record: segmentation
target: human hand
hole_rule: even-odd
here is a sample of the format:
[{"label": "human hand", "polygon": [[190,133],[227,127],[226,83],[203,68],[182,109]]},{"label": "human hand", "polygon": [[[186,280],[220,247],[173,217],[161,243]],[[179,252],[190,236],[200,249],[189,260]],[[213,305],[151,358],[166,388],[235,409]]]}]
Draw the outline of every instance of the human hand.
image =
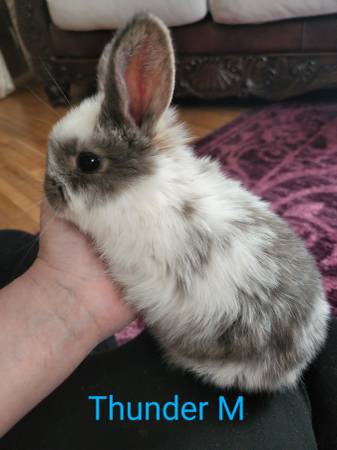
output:
[{"label": "human hand", "polygon": [[106,273],[104,265],[96,255],[90,242],[81,232],[72,225],[55,217],[49,205],[44,200],[41,210],[40,250],[37,259],[28,271],[0,290],[0,371],[1,375],[0,392],[0,437],[23,416],[67,378],[98,343],[115,332],[119,331],[133,319],[134,314],[130,307],[123,303],[120,290]]},{"label": "human hand", "polygon": [[37,260],[29,271],[30,275],[36,283],[43,283],[44,287],[48,289],[48,285],[64,290],[78,303],[79,312],[83,312],[89,316],[98,332],[98,340],[102,340],[119,331],[134,319],[134,311],[123,302],[120,288],[112,282],[111,277],[106,273],[106,269],[103,263],[95,253],[92,244],[89,239],[74,226],[66,221],[57,218],[46,200],[44,200],[41,207],[41,219],[40,248]]}]

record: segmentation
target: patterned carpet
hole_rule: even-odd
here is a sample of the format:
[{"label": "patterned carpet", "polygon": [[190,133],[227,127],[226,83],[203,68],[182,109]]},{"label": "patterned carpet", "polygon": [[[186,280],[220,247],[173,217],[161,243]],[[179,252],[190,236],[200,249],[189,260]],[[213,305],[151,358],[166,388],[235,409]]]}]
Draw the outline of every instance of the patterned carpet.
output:
[{"label": "patterned carpet", "polygon": [[[227,174],[239,180],[251,190],[272,204],[273,209],[288,222],[295,232],[305,240],[307,246],[315,257],[322,273],[327,294],[332,307],[332,312],[337,316],[337,104],[325,101],[321,103],[293,102],[264,107],[241,116],[230,124],[214,132],[196,144],[196,153],[201,156],[209,155],[219,160]],[[133,337],[140,327],[134,324],[120,334],[118,339],[122,342]]]}]

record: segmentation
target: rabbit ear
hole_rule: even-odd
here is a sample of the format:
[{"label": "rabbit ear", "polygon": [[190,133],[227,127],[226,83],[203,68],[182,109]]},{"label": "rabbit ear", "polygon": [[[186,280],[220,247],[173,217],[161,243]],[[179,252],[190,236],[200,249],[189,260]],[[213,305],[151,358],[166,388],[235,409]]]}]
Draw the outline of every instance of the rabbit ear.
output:
[{"label": "rabbit ear", "polygon": [[136,126],[145,131],[150,131],[159,119],[170,103],[173,95],[175,71],[173,47],[168,29],[160,20],[151,15],[140,15],[118,33],[112,43],[111,48],[107,47],[103,61],[107,58],[106,52],[110,51],[107,62],[100,64],[104,71],[104,99],[101,114],[103,122],[112,122],[118,125]]},{"label": "rabbit ear", "polygon": [[106,79],[107,69],[108,64],[110,55],[111,54],[113,41],[110,41],[104,48],[99,60],[97,68],[97,82],[98,90],[100,91],[104,91],[105,79]]}]

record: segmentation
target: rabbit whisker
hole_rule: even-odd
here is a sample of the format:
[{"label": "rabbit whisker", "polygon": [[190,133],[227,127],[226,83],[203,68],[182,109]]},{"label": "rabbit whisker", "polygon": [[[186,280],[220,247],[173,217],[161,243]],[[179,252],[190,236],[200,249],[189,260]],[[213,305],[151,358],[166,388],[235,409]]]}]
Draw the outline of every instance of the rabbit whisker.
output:
[{"label": "rabbit whisker", "polygon": [[65,100],[68,105],[71,106],[71,104],[68,98],[64,92],[59,84],[53,76],[46,65],[42,60],[41,63],[46,72],[55,85],[57,89],[58,89],[62,96]]}]

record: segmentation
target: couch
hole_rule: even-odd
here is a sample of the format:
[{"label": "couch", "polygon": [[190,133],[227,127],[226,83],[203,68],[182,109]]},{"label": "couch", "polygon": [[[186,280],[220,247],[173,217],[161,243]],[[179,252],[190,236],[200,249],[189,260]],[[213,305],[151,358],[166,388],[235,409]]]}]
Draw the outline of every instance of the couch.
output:
[{"label": "couch", "polygon": [[162,18],[171,29],[177,57],[177,83],[175,93],[176,98],[187,98],[216,99],[228,97],[256,97],[273,100],[286,98],[320,89],[337,87],[337,2],[333,0],[199,0],[94,0],[15,0],[18,27],[23,41],[31,56],[36,73],[42,78],[51,104],[63,104],[70,95],[70,86],[85,83],[94,89],[97,60],[104,46],[118,27],[124,25],[136,12],[148,10]]}]

